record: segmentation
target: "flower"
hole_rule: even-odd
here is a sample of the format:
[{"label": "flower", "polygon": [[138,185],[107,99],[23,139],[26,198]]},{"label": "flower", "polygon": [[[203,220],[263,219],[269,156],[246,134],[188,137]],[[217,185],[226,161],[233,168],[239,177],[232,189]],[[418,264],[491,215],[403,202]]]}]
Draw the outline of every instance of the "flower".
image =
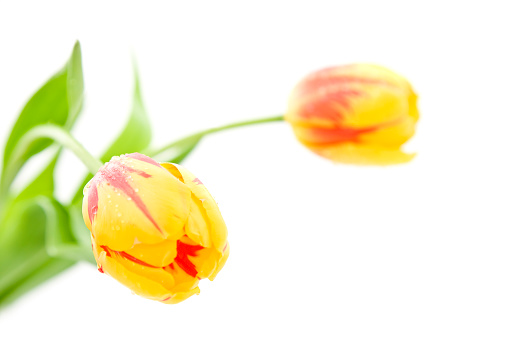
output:
[{"label": "flower", "polygon": [[400,147],[413,136],[419,115],[416,103],[417,97],[409,83],[402,77],[383,67],[366,64],[355,64],[343,66],[325,68],[309,75],[296,86],[291,95],[285,119],[291,124],[298,140],[316,154],[337,162],[365,165],[385,165],[407,162],[413,158],[415,154],[407,154],[401,151]]},{"label": "flower", "polygon": [[207,278],[212,281],[226,262],[229,252],[229,246],[227,240],[227,230],[216,203],[199,179],[179,165],[168,163],[158,163],[145,155],[135,153],[114,157],[103,166],[85,187],[82,213],[86,224],[91,233],[93,252],[100,272],[108,274],[129,288],[135,293],[146,298],[167,303],[178,303],[199,292],[198,284],[200,279]]}]

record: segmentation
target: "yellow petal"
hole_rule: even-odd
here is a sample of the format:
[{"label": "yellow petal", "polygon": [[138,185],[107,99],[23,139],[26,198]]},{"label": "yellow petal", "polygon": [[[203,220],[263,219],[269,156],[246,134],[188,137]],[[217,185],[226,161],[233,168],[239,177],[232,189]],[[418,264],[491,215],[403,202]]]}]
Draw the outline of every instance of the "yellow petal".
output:
[{"label": "yellow petal", "polygon": [[225,264],[229,256],[230,252],[230,247],[228,241],[225,246],[224,250],[220,259],[216,267],[214,272],[209,276],[209,280],[212,281],[213,281],[219,272],[220,271],[221,271]]},{"label": "yellow petal", "polygon": [[200,290],[197,286],[195,288],[189,291],[176,293],[162,300],[159,300],[163,303],[168,304],[176,304],[181,302],[196,294],[200,294]]},{"label": "yellow petal", "polygon": [[[190,188],[193,195],[193,200],[196,205],[192,212],[193,216],[187,226],[186,231],[191,239],[207,248],[209,239],[214,247],[221,250],[225,247],[227,236],[227,229],[216,202],[205,187],[198,178],[197,178],[190,172],[178,164],[162,163],[161,165],[169,171],[178,177]],[[202,214],[204,210],[207,218]],[[208,219],[208,222],[204,223],[205,219]]]},{"label": "yellow petal", "polygon": [[[130,249],[137,242],[148,244],[158,243],[168,238],[175,239],[181,235],[189,214],[191,193],[188,187],[163,168],[134,159],[125,157],[120,160],[112,160],[112,164],[108,165],[99,178],[96,184],[98,197],[97,206],[97,212],[92,223],[92,230],[97,242],[118,251]],[[90,207],[86,192],[84,202],[84,212]]]},{"label": "yellow petal", "polygon": [[109,253],[100,247],[94,246],[94,254],[99,267],[106,273],[130,289],[135,293],[146,298],[156,300],[160,300],[166,297],[171,293],[170,288],[174,288],[175,282],[173,276],[161,268],[152,268],[143,266],[122,257],[114,253]]},{"label": "yellow petal", "polygon": [[172,263],[177,254],[176,240],[169,239],[155,244],[147,244],[141,243],[137,244],[130,249],[125,251],[127,253],[133,256],[150,265],[157,267],[163,267],[167,266]]},{"label": "yellow petal", "polygon": [[400,147],[413,136],[419,115],[417,107],[417,96],[406,79],[383,67],[366,64],[358,64],[328,68],[314,72],[300,82],[292,93],[285,118],[292,126],[298,140],[317,154],[337,162],[368,165],[394,164],[410,161],[414,155],[400,151]]},{"label": "yellow petal", "polygon": [[345,144],[341,144],[323,148],[310,148],[316,153],[335,162],[359,165],[389,165],[405,163],[411,160],[415,157],[415,154],[408,154],[403,152],[397,148],[385,148],[368,145],[363,145],[349,143]]}]

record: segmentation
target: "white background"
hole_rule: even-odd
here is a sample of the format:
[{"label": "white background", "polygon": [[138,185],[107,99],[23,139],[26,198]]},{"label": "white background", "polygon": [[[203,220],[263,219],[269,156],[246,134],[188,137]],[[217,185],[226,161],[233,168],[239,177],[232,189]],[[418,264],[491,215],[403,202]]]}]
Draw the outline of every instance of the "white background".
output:
[{"label": "white background", "polygon": [[[154,129],[156,146],[207,127],[284,113],[289,92],[299,79],[317,68],[355,62],[369,62],[384,65],[409,78],[419,95],[422,116],[416,137],[406,146],[419,154],[410,164],[383,168],[335,165],[308,152],[295,139],[286,123],[246,128],[208,137],[184,164],[204,182],[218,202],[229,229],[231,257],[214,282],[201,282],[202,293],[176,306],[141,299],[90,265],[81,264],[28,294],[0,314],[0,338],[199,338],[405,338],[509,338],[508,153],[509,54],[507,49],[509,26],[504,1],[160,1],[0,1],[0,133],[2,146],[23,104],[44,81],[64,64],[77,38],[82,43],[87,105],[73,133],[93,154],[99,154],[121,129],[129,110],[132,85],[131,55],[138,60],[144,96]],[[72,154],[66,153],[58,169],[59,197],[69,199],[86,170]],[[24,173],[25,178],[39,169],[37,160]]]}]

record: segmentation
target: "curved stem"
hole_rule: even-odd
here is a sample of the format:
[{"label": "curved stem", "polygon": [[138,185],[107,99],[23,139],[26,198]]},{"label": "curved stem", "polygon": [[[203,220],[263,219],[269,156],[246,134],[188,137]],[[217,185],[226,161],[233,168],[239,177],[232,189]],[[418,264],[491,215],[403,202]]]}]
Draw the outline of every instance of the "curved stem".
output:
[{"label": "curved stem", "polygon": [[48,138],[58,143],[62,146],[72,151],[83,163],[91,173],[95,174],[103,164],[89,153],[68,131],[58,125],[50,124],[46,124],[44,125],[40,125],[33,128],[21,138],[19,142],[13,150],[13,155],[4,172],[2,177],[1,188],[2,195],[4,195],[8,190],[25,161],[24,157],[34,141],[44,138]]},{"label": "curved stem", "polygon": [[284,121],[284,116],[275,116],[271,117],[259,119],[245,121],[229,124],[223,126],[207,129],[202,131],[183,138],[160,148],[152,151],[148,151],[147,155],[152,157],[157,155],[174,147],[191,140],[198,140],[207,135],[234,128],[252,125],[257,124],[273,122],[280,121]]}]

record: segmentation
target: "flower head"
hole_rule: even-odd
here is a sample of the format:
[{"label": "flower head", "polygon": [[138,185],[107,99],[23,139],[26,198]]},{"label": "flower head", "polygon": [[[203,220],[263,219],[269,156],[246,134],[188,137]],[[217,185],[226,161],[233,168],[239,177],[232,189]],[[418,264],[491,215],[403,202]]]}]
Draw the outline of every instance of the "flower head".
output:
[{"label": "flower head", "polygon": [[84,220],[92,235],[92,244],[99,271],[108,274],[141,296],[166,303],[177,303],[199,292],[198,284],[200,279],[208,278],[212,280],[224,265],[229,253],[229,246],[227,242],[227,230],[216,203],[199,179],[179,165],[167,163],[158,163],[145,155],[135,153],[113,158],[103,166],[84,189],[83,212]]},{"label": "flower head", "polygon": [[375,164],[382,165],[408,162],[415,155],[402,152],[399,148],[413,136],[419,115],[416,103],[417,97],[409,83],[402,77],[383,67],[366,64],[355,64],[328,68],[312,73],[301,81],[292,92],[285,118],[292,126],[299,141],[314,152],[333,161],[356,164]]}]

